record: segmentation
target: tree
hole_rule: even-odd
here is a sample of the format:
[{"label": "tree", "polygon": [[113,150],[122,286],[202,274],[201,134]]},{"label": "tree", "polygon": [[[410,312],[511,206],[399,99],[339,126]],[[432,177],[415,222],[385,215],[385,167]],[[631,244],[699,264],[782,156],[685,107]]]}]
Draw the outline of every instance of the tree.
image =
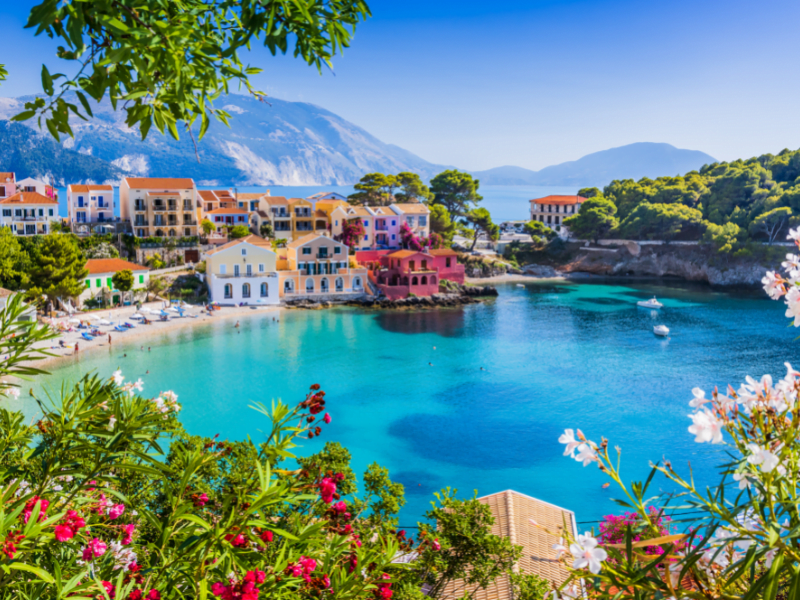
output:
[{"label": "tree", "polygon": [[[259,100],[266,95],[252,87],[249,78],[262,70],[242,64],[238,53],[261,41],[273,55],[291,48],[294,56],[319,69],[330,67],[333,56],[349,45],[357,24],[371,16],[365,0],[331,0],[321,3],[315,0],[183,0],[176,2],[137,0],[91,2],[68,0],[61,2],[43,2],[32,9],[26,26],[61,43],[56,56],[68,62],[61,71],[71,75],[54,74],[43,64],[41,77],[44,95],[25,103],[25,110],[14,117],[15,121],[42,117],[52,136],[73,135],[68,120],[71,113],[82,119],[93,116],[88,97],[98,102],[108,94],[113,106],[122,103],[128,127],[137,127],[144,139],[152,125],[178,139],[180,122],[188,129],[199,119],[199,139],[206,133],[212,116],[227,125],[231,114],[213,106],[213,101],[227,92],[232,84],[240,85]],[[74,90],[79,103],[64,94]]]},{"label": "tree", "polygon": [[29,281],[28,272],[30,268],[30,257],[22,248],[17,238],[7,226],[0,228],[0,286],[13,290],[16,290],[27,285]]},{"label": "tree", "polygon": [[148,302],[150,295],[158,296],[166,289],[167,285],[166,281],[161,277],[153,277],[151,276],[148,280],[146,286],[147,298]]},{"label": "tree", "polygon": [[742,234],[740,227],[734,223],[726,223],[724,226],[706,222],[706,230],[702,237],[702,241],[712,245],[720,254],[729,254],[736,250],[740,243]]},{"label": "tree", "polygon": [[577,195],[586,199],[602,196],[602,192],[596,187],[589,188],[583,188],[578,191]]},{"label": "tree", "polygon": [[216,231],[216,225],[208,219],[206,218],[201,221],[201,228],[205,235],[207,236],[211,234]]},{"label": "tree", "polygon": [[705,222],[700,211],[681,204],[651,204],[645,201],[637,207],[620,225],[620,232],[623,237],[629,239],[645,239],[671,240],[680,237],[687,239],[699,239],[705,229]]},{"label": "tree", "polygon": [[351,204],[365,206],[386,206],[390,204],[394,201],[394,191],[398,186],[397,178],[393,175],[387,175],[380,173],[370,173],[363,176],[359,182],[353,187],[358,191],[347,197]]},{"label": "tree", "polygon": [[468,212],[466,216],[466,221],[472,226],[474,233],[471,249],[472,251],[475,247],[481,231],[491,240],[495,240],[499,239],[499,226],[493,223],[489,211],[484,208],[478,208]]},{"label": "tree", "polygon": [[434,198],[428,187],[422,181],[418,174],[409,172],[401,172],[396,177],[397,184],[400,188],[399,192],[394,195],[397,202],[406,203],[424,203]]},{"label": "tree", "polygon": [[792,216],[792,210],[788,207],[778,207],[763,213],[755,218],[750,225],[749,229],[750,235],[756,235],[763,233],[767,236],[768,242],[771,245]]},{"label": "tree", "polygon": [[595,197],[582,203],[577,215],[569,217],[563,220],[563,225],[569,229],[570,233],[579,238],[587,238],[596,242],[618,226],[619,222],[615,216],[617,209],[612,201],[602,197]]},{"label": "tree", "polygon": [[478,194],[479,181],[472,178],[471,174],[454,170],[448,170],[436,175],[431,181],[430,190],[434,197],[431,203],[442,205],[446,208],[452,218],[465,216],[473,206],[477,206],[483,197]]},{"label": "tree", "polygon": [[164,268],[165,264],[161,257],[160,253],[154,253],[145,261],[151,269],[156,270]]},{"label": "tree", "polygon": [[548,239],[552,239],[556,236],[556,232],[551,228],[539,221],[529,221],[524,226],[525,233],[533,237],[536,236]]},{"label": "tree", "polygon": [[452,244],[452,240],[457,230],[457,225],[453,222],[447,209],[444,205],[436,204],[430,205],[430,231],[441,235],[448,245]]},{"label": "tree", "polygon": [[87,259],[92,258],[92,259],[105,258],[115,258],[119,257],[119,252],[113,245],[107,242],[101,242],[83,250],[83,254]]},{"label": "tree", "polygon": [[133,289],[135,281],[133,273],[131,270],[123,270],[116,273],[112,276],[112,282],[115,288],[122,293],[124,299],[125,294]]},{"label": "tree", "polygon": [[32,286],[29,290],[30,297],[39,297],[44,294],[52,302],[60,298],[66,299],[78,297],[85,288],[84,280],[88,274],[85,266],[86,262],[77,245],[69,236],[58,234],[50,234],[43,236],[34,254],[30,277]]},{"label": "tree", "polygon": [[266,239],[274,237],[273,225],[268,221],[264,221],[260,226],[259,230],[261,237]]},{"label": "tree", "polygon": [[247,226],[243,225],[236,225],[229,229],[228,235],[230,239],[238,239],[246,237],[250,235],[251,233]]}]

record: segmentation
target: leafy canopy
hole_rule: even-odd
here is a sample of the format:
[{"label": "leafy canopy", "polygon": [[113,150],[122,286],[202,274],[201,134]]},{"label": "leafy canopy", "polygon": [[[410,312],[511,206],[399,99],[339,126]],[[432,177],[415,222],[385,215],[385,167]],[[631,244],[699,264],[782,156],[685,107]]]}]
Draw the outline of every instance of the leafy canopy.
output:
[{"label": "leafy canopy", "polygon": [[466,220],[472,227],[474,231],[473,240],[471,249],[475,248],[480,233],[484,233],[488,239],[495,240],[499,239],[500,231],[499,226],[493,223],[491,216],[488,210],[484,208],[477,208],[468,212],[466,216]]},{"label": "leafy canopy", "polygon": [[479,180],[473,179],[471,174],[454,170],[447,170],[437,175],[431,181],[430,190],[434,197],[431,203],[444,206],[452,217],[463,217],[484,198],[478,194]]},{"label": "leafy canopy", "polygon": [[387,175],[380,173],[368,173],[361,178],[359,182],[353,186],[357,191],[352,194],[348,197],[349,202],[354,205],[369,206],[387,206],[394,201],[394,190],[399,186],[397,177],[393,175]]},{"label": "leafy canopy", "polygon": [[620,223],[620,230],[624,238],[633,239],[637,236],[648,239],[669,240],[681,238],[690,239],[696,239],[704,232],[706,227],[700,211],[681,204],[658,204],[642,203]]},{"label": "leafy canopy", "polygon": [[116,273],[112,276],[112,283],[116,289],[122,292],[129,292],[133,287],[135,282],[133,274],[131,270],[123,270]]},{"label": "leafy canopy", "polygon": [[89,273],[85,267],[86,261],[77,244],[70,236],[59,234],[50,234],[42,237],[40,242],[33,252],[33,264],[30,272],[31,286],[28,291],[30,297],[39,297],[44,294],[52,302],[58,298],[73,298],[79,296],[85,287],[83,281]]},{"label": "leafy canopy", "polygon": [[[350,44],[356,26],[371,15],[365,0],[91,0],[65,0],[61,2],[46,0],[32,8],[26,27],[61,42],[57,54],[70,74],[53,73],[43,64],[41,78],[44,95],[29,102],[15,120],[38,119],[58,141],[61,135],[73,135],[69,122],[70,113],[82,119],[92,116],[90,98],[98,102],[107,95],[115,109],[121,101],[129,128],[138,128],[144,140],[152,126],[178,139],[180,122],[187,128],[200,119],[199,138],[203,137],[213,117],[227,124],[231,115],[212,104],[235,85],[262,100],[265,94],[253,88],[249,79],[262,71],[244,64],[239,54],[258,42],[273,54],[291,52],[320,71],[323,66],[331,67],[332,58]],[[81,106],[68,102],[64,94],[74,90]]]},{"label": "leafy canopy", "polygon": [[251,233],[247,226],[243,225],[236,225],[231,228],[230,229],[228,234],[230,239],[238,239],[246,237]]},{"label": "leafy canopy", "polygon": [[589,239],[596,241],[605,236],[618,226],[619,222],[616,216],[617,209],[613,202],[601,196],[595,196],[582,203],[578,214],[564,219],[563,225],[568,228],[571,234],[580,238]]},{"label": "leafy canopy", "polygon": [[430,201],[433,197],[433,195],[428,187],[422,181],[418,174],[409,172],[402,172],[397,174],[396,181],[400,191],[395,194],[395,201],[403,203],[421,203]]}]

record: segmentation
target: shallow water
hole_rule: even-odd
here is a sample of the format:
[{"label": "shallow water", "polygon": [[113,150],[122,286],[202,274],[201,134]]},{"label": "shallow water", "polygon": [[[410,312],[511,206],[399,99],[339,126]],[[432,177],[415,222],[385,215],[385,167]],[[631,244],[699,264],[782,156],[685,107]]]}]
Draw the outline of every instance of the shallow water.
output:
[{"label": "shallow water", "polygon": [[[611,498],[621,496],[614,486],[603,490],[603,474],[561,456],[557,438],[565,427],[580,427],[592,440],[604,435],[623,448],[623,475],[629,479],[647,477],[648,462],[666,457],[681,471],[690,460],[698,481],[712,483],[713,466],[723,461],[722,448],[697,445],[687,430],[691,388],[736,385],[747,375],[784,375],[784,361],[798,362],[797,330],[787,327],[781,303],[768,301],[760,292],[724,293],[693,285],[644,283],[616,284],[541,282],[524,286],[502,285],[498,299],[460,309],[417,312],[376,312],[347,308],[313,312],[285,311],[278,324],[265,314],[242,321],[241,334],[225,321],[148,338],[150,352],[116,338],[113,348],[83,353],[76,362],[62,366],[44,381],[49,389],[93,369],[106,377],[119,366],[128,378],[144,377],[146,394],[173,388],[183,406],[182,419],[189,432],[239,440],[248,434],[257,440],[265,424],[247,405],[279,398],[291,403],[302,400],[310,384],[319,383],[325,391],[333,421],[320,440],[307,441],[304,451],[315,452],[327,440],[338,440],[351,450],[357,473],[373,461],[388,467],[392,477],[406,485],[407,501],[400,524],[411,525],[428,508],[432,492],[449,485],[464,494],[488,494],[510,488],[574,510],[580,522],[591,522],[616,509]],[[635,301],[656,294],[666,307],[659,312],[636,308]],[[652,335],[654,324],[666,324],[673,332],[668,340]]]}]

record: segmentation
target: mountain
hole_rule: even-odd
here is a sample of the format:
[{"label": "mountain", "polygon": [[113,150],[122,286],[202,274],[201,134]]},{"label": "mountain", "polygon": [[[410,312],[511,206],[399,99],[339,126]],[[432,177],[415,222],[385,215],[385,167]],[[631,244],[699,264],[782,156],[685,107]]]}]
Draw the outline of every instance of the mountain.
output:
[{"label": "mountain", "polygon": [[590,154],[579,159],[544,168],[538,172],[511,166],[501,167],[473,173],[483,185],[531,185],[554,186],[589,186],[602,187],[615,179],[639,179],[643,177],[652,178],[682,174],[699,168],[706,164],[717,162],[712,156],[699,151],[679,149],[669,144],[641,142]]},{"label": "mountain", "polygon": [[15,172],[20,179],[28,176],[48,180],[53,180],[56,185],[61,186],[71,183],[116,181],[124,174],[119,168],[103,160],[62,147],[49,136],[42,135],[19,123],[0,120],[0,168],[4,171]]},{"label": "mountain", "polygon": [[[177,141],[152,129],[144,143],[137,131],[126,126],[124,111],[114,111],[107,100],[93,108],[95,118],[85,122],[72,118],[70,124],[76,136],[63,142],[64,147],[109,163],[127,174],[158,177],[171,176],[192,177],[200,185],[313,185],[322,184],[345,185],[356,183],[364,173],[412,171],[427,179],[444,169],[396,146],[384,143],[359,127],[314,104],[273,99],[266,103],[244,95],[230,95],[217,102],[217,107],[227,110],[233,117],[230,128],[213,120],[204,138],[197,143],[198,163],[193,142],[187,132],[181,130],[181,139]],[[21,111],[24,102],[32,97],[0,98],[0,119],[7,119]],[[25,124],[35,128],[36,124],[32,121]]]}]

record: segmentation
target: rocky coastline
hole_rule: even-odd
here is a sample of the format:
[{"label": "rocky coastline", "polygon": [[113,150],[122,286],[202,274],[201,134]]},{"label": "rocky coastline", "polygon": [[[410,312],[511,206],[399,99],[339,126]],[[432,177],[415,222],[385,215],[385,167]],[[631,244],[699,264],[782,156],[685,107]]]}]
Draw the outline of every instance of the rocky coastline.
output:
[{"label": "rocky coastline", "polygon": [[498,296],[498,290],[493,286],[461,286],[454,283],[449,290],[426,297],[418,297],[414,296],[393,300],[387,298],[383,296],[372,296],[366,295],[356,298],[319,300],[313,299],[299,299],[287,301],[284,305],[288,308],[314,310],[334,307],[343,305],[363,308],[384,309],[427,309],[443,307],[455,307],[478,303],[486,299]]}]

